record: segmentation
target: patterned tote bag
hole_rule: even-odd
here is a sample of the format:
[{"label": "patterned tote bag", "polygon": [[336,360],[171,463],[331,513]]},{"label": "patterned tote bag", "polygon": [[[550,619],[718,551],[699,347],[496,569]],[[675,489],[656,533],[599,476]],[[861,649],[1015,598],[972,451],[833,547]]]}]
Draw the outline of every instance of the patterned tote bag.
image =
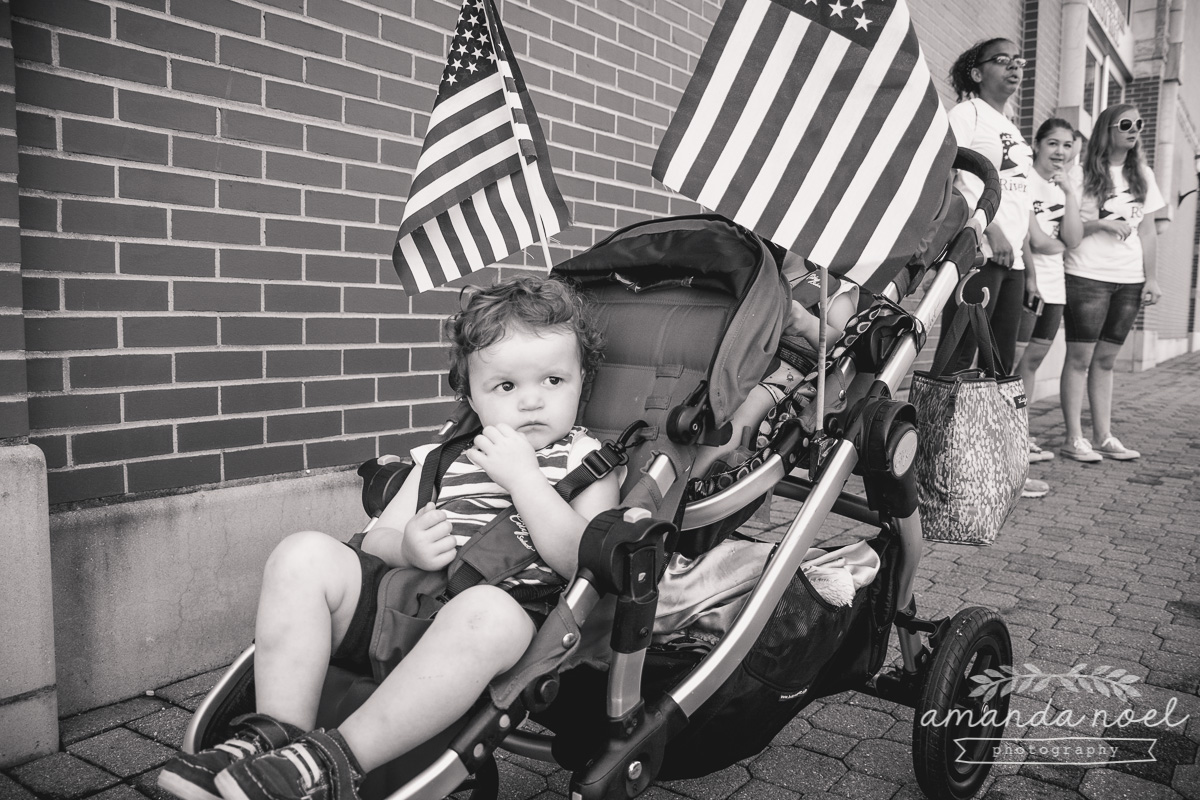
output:
[{"label": "patterned tote bag", "polygon": [[[1028,424],[1025,395],[1021,378],[1005,374],[989,321],[981,304],[960,304],[937,350],[931,371],[914,373],[909,399],[917,411],[920,440],[915,464],[923,535],[933,541],[979,545],[991,545],[1019,499],[1028,469]],[[979,345],[979,367],[946,375],[950,359],[969,325]]]}]

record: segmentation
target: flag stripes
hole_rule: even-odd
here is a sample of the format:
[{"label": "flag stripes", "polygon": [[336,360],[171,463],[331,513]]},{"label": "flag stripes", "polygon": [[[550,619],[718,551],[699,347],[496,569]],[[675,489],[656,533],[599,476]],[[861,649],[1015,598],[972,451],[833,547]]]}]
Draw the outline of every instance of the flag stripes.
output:
[{"label": "flag stripes", "polygon": [[868,281],[879,267],[910,255],[932,217],[953,158],[954,142],[903,0],[857,0],[851,5],[795,0],[727,0],[691,81],[659,149],[652,172],[664,185],[841,275],[851,270]]},{"label": "flag stripes", "polygon": [[412,276],[409,282],[401,273],[402,284],[409,294],[425,291],[495,263],[507,256],[537,242],[539,235],[532,223],[534,202],[523,172],[505,176],[480,190],[460,204],[433,218],[398,240],[397,249]]},{"label": "flag stripes", "polygon": [[425,291],[495,263],[545,237],[559,232],[570,223],[567,207],[555,183],[541,127],[491,0],[464,0],[451,50],[411,185],[392,259],[405,290],[410,294]]}]

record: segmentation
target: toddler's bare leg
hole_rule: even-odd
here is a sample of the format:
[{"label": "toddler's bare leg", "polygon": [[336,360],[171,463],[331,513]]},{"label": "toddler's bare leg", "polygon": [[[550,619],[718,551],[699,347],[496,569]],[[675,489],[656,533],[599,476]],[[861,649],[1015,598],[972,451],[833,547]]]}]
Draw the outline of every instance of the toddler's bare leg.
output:
[{"label": "toddler's bare leg", "polygon": [[330,536],[314,531],[291,534],[274,549],[266,564],[256,623],[255,679],[257,711],[310,731],[315,723],[319,696],[331,655],[346,633],[361,592],[362,571],[355,552]]},{"label": "toddler's bare leg", "polygon": [[362,706],[338,728],[365,771],[370,771],[433,737],[468,711],[494,677],[512,667],[526,650],[535,632],[534,624],[516,601],[499,588],[479,585],[458,595],[439,612],[432,625],[416,646]]}]

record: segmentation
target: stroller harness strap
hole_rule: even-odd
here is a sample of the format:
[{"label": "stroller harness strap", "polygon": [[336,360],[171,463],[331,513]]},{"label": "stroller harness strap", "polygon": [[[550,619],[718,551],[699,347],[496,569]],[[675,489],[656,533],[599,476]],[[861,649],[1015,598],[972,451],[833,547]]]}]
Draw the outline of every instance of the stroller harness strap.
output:
[{"label": "stroller harness strap", "polygon": [[[517,532],[526,532],[514,504],[498,513],[462,546],[448,569],[447,586],[438,599],[444,603],[473,586],[485,583],[495,585],[531,565],[537,558],[537,551],[524,544]],[[556,493],[569,503],[588,487],[624,462],[624,447],[607,442],[598,449],[588,453],[580,464],[554,485]],[[440,491],[442,479],[451,466],[471,445],[480,430],[475,430],[450,439],[427,455],[421,474],[416,505],[419,509],[435,498]],[[519,601],[538,599],[557,592],[560,587],[532,586],[505,587]]]},{"label": "stroller harness strap", "polygon": [[[444,571],[430,572],[410,567],[399,567],[388,570],[378,587],[378,606],[371,640],[370,657],[375,678],[381,680],[402,660],[428,628],[437,612],[454,597],[475,585],[498,585],[521,603],[544,600],[561,592],[562,586],[528,585],[502,586],[505,579],[518,574],[537,560],[537,553],[530,542],[515,506],[510,505],[472,535],[468,542],[458,548],[454,561]],[[600,448],[587,454],[581,463],[555,484],[555,491],[569,503],[589,486],[626,461],[625,447],[619,443],[605,442]],[[444,475],[481,431],[477,429],[446,441],[428,454],[420,475],[417,508],[422,507],[437,495]]]}]

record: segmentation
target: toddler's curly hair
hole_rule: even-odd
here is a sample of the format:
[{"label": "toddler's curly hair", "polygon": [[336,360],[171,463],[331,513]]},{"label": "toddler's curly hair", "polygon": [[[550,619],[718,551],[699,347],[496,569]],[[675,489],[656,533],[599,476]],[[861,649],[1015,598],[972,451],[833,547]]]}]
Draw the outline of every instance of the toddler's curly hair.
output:
[{"label": "toddler's curly hair", "polygon": [[461,311],[444,321],[443,331],[450,345],[450,384],[460,399],[469,398],[468,356],[503,339],[514,327],[539,334],[545,331],[573,332],[576,337],[585,386],[593,378],[602,358],[603,336],[597,325],[592,305],[571,286],[557,279],[530,275],[520,275],[486,288],[467,287],[460,296]]}]

